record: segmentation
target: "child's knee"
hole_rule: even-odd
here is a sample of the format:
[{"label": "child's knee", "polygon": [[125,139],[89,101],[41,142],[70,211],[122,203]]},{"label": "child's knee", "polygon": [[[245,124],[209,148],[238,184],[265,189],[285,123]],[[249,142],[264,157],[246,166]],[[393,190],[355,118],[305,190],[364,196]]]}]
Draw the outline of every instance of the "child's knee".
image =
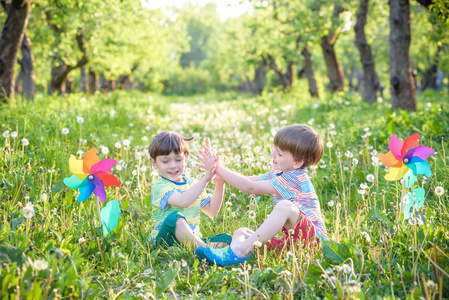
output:
[{"label": "child's knee", "polygon": [[176,222],[176,227],[183,227],[187,226],[187,223],[185,219],[181,217],[180,216]]},{"label": "child's knee", "polygon": [[294,213],[298,213],[299,211],[299,210],[296,205],[295,205],[291,202],[287,200],[281,200],[276,206],[274,210],[276,210],[287,214]]}]

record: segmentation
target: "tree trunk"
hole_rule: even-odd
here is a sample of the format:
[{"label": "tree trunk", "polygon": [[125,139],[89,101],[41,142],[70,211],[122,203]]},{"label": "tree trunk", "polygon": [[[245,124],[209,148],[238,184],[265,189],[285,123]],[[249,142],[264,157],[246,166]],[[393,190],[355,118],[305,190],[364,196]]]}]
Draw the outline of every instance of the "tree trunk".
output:
[{"label": "tree trunk", "polygon": [[63,94],[65,91],[65,83],[67,75],[73,70],[87,64],[88,58],[87,49],[85,48],[85,44],[83,30],[82,28],[78,33],[76,37],[79,49],[83,53],[83,57],[78,61],[76,65],[72,66],[68,65],[60,58],[58,60],[58,65],[54,65],[51,72],[52,76],[50,83],[49,82],[48,92],[50,95],[54,93]]},{"label": "tree trunk", "polygon": [[31,42],[27,34],[24,34],[21,47],[22,57],[18,62],[21,66],[21,70],[19,74],[22,85],[21,92],[26,99],[30,100],[34,99],[35,91],[35,83],[34,60],[34,56],[31,49]]},{"label": "tree trunk", "polygon": [[18,50],[22,42],[23,36],[28,23],[28,19],[30,7],[30,0],[12,0],[9,4],[4,1],[1,2],[7,16],[0,37],[0,102],[6,103],[8,98],[11,103],[13,103],[15,88],[14,71],[17,58]]},{"label": "tree trunk", "polygon": [[87,92],[87,88],[86,71],[85,66],[81,66],[80,69],[80,92],[84,93]]},{"label": "tree trunk", "polygon": [[417,108],[414,82],[410,60],[409,49],[411,39],[410,26],[410,5],[409,0],[390,0],[390,51],[389,56],[390,62],[391,102],[393,108],[405,109],[411,111],[416,111]]},{"label": "tree trunk", "polygon": [[331,92],[333,93],[344,89],[344,77],[343,72],[335,53],[334,46],[336,36],[335,32],[330,32],[328,36],[322,37],[321,44],[322,49],[325,62],[328,72],[328,76],[330,81],[328,86]]},{"label": "tree trunk", "polygon": [[284,91],[285,89],[293,87],[293,76],[294,72],[293,68],[294,66],[294,62],[289,62],[285,72],[278,67],[273,56],[269,55],[267,55],[267,59],[265,60],[265,64],[275,71],[277,77],[279,82],[282,86]]},{"label": "tree trunk", "polygon": [[370,46],[367,42],[365,33],[364,29],[367,22],[367,17],[369,5],[369,0],[360,0],[360,4],[359,9],[357,13],[357,21],[354,27],[355,33],[355,43],[359,51],[363,70],[363,100],[369,103],[373,103],[377,101],[377,92],[380,86],[378,77],[375,68],[374,58]]},{"label": "tree trunk", "polygon": [[319,97],[319,95],[316,80],[315,81],[313,62],[311,58],[311,53],[308,45],[307,43],[301,52],[305,60],[304,71],[306,77],[308,81],[309,88],[309,92],[312,97]]},{"label": "tree trunk", "polygon": [[98,91],[99,84],[99,80],[98,73],[96,73],[91,67],[89,70],[89,91],[90,93],[94,93]]},{"label": "tree trunk", "polygon": [[65,85],[65,93],[70,94],[70,93],[74,93],[74,81],[73,77],[69,76],[66,76]]},{"label": "tree trunk", "polygon": [[263,62],[262,63],[255,71],[255,76],[254,80],[255,86],[255,92],[257,95],[261,95],[263,90],[264,90],[266,82],[266,64],[267,63]]},{"label": "tree trunk", "polygon": [[[343,90],[344,86],[344,77],[343,72],[335,53],[334,46],[337,39],[338,35],[335,30],[331,30],[328,35],[321,37],[321,45],[325,62],[328,72],[328,76],[330,81],[328,87],[332,93],[338,91]],[[335,6],[332,18],[338,18],[339,14],[344,10],[339,6]]]}]

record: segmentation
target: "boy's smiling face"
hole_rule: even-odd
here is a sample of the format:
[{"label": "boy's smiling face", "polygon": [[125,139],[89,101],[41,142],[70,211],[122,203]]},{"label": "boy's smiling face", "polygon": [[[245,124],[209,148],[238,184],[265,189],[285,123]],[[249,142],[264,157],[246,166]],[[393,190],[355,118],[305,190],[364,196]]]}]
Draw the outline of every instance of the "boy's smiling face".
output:
[{"label": "boy's smiling face", "polygon": [[157,156],[156,159],[149,158],[154,169],[159,171],[160,175],[172,181],[179,182],[183,182],[184,180],[182,176],[185,170],[187,160],[187,156],[182,153],[176,154],[173,150],[170,154],[161,156]]},{"label": "boy's smiling face", "polygon": [[277,147],[275,145],[272,149],[271,153],[272,161],[272,166],[274,170],[279,171],[286,172],[291,171],[291,170],[300,168],[303,164],[303,162],[302,161],[298,162],[292,155],[290,152],[281,150]]}]

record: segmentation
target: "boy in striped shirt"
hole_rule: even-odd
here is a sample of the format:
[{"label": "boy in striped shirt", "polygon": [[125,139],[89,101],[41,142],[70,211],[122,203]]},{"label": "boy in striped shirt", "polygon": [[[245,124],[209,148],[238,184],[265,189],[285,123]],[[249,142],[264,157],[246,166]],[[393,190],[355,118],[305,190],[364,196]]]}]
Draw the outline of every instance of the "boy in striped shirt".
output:
[{"label": "boy in striped shirt", "polygon": [[[245,228],[241,228],[234,232],[231,245],[222,249],[214,249],[203,247],[197,248],[196,253],[199,257],[205,257],[210,261],[223,266],[230,264],[241,263],[251,258],[250,253],[254,252],[254,243],[267,243],[268,250],[276,250],[287,249],[298,240],[302,240],[305,247],[312,247],[314,243],[327,238],[327,234],[318,199],[313,186],[307,174],[307,167],[319,163],[323,153],[323,140],[314,129],[306,125],[295,124],[283,128],[274,136],[274,146],[271,153],[273,170],[266,174],[259,176],[244,176],[229,170],[218,164],[214,171],[229,184],[248,194],[273,194],[274,209],[264,222],[255,232]],[[219,159],[210,154],[209,144],[206,144],[203,160]],[[280,232],[284,232],[284,238],[274,237]]]},{"label": "boy in striped shirt", "polygon": [[201,150],[202,156],[198,156],[201,162],[198,166],[206,170],[206,174],[198,181],[193,178],[184,175],[189,152],[188,142],[194,138],[186,138],[173,131],[163,131],[155,136],[152,140],[149,147],[150,160],[154,169],[158,171],[160,175],[152,184],[151,202],[154,219],[154,226],[149,239],[157,245],[166,246],[172,246],[178,244],[190,244],[195,248],[199,246],[206,246],[206,242],[212,242],[211,246],[216,246],[221,242],[231,243],[231,236],[227,234],[218,235],[209,239],[201,238],[199,227],[201,211],[210,216],[216,216],[220,210],[224,192],[224,182],[219,176],[215,177],[216,184],[213,195],[209,195],[204,191],[207,185],[214,177],[215,163],[213,159],[208,159]]}]

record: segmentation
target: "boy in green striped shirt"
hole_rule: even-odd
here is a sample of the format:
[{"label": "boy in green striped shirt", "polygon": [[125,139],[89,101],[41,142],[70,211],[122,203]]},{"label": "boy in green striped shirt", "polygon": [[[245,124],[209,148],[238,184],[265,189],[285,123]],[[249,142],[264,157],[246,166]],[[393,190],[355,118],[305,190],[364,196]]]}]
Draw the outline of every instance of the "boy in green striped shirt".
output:
[{"label": "boy in green striped shirt", "polygon": [[[211,247],[218,246],[219,242],[231,243],[231,236],[227,234],[221,234],[208,239],[201,238],[199,227],[201,211],[212,217],[218,215],[223,199],[225,182],[219,177],[214,175],[215,159],[197,155],[201,163],[197,165],[206,170],[206,174],[197,181],[193,178],[185,176],[184,172],[189,154],[189,147],[188,142],[194,138],[186,138],[176,132],[170,131],[163,131],[154,137],[149,146],[150,161],[154,169],[158,171],[160,175],[152,184],[151,202],[154,219],[154,226],[149,239],[157,245],[172,246],[176,244],[184,244],[191,245],[195,248],[206,245],[206,242],[212,242]],[[213,195],[208,195],[205,191],[206,185],[215,177],[216,184]],[[205,153],[200,149],[201,154]]]}]

